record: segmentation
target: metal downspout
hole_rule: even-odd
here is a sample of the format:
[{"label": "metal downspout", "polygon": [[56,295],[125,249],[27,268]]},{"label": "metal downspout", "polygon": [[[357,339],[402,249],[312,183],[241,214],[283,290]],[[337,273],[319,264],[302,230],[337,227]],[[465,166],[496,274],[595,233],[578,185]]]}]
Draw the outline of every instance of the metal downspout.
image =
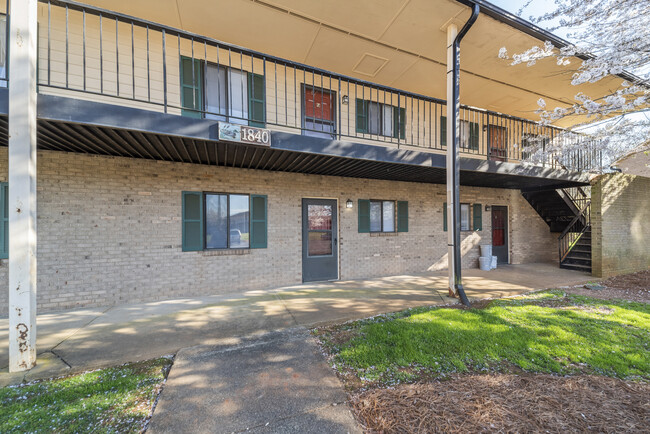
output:
[{"label": "metal downspout", "polygon": [[451,222],[451,229],[453,232],[454,242],[453,251],[454,259],[453,263],[454,269],[454,288],[462,303],[466,306],[470,305],[462,285],[460,231],[459,218],[460,214],[459,191],[459,181],[460,177],[459,162],[459,113],[460,109],[459,94],[459,80],[460,60],[459,56],[460,42],[478,18],[480,8],[478,4],[474,3],[473,6],[472,15],[462,28],[456,37],[453,44],[453,101],[454,107],[452,119],[452,123],[454,127],[452,133],[452,143],[453,165],[452,169],[453,189],[453,218]]}]

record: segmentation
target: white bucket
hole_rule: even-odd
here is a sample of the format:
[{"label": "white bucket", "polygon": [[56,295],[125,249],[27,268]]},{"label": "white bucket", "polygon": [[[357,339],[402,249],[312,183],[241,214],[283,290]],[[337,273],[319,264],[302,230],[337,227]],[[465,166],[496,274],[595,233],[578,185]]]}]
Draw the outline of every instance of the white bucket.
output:
[{"label": "white bucket", "polygon": [[479,257],[479,268],[482,270],[487,271],[491,270],[491,267],[492,257]]},{"label": "white bucket", "polygon": [[496,269],[497,267],[498,259],[497,261],[497,256],[492,256],[491,265],[491,269]]},{"label": "white bucket", "polygon": [[483,257],[488,257],[488,258],[492,256],[492,245],[480,245],[480,256]]}]

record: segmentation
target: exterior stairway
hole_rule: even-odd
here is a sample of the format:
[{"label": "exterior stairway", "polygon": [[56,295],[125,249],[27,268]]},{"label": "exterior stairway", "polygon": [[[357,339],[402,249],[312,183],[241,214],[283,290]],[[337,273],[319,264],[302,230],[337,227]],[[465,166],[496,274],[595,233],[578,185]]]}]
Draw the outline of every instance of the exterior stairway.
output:
[{"label": "exterior stairway", "polygon": [[563,268],[591,272],[592,261],[591,246],[590,192],[588,188],[575,187],[564,189],[524,192],[521,193],[531,205],[546,222],[549,226],[551,232],[562,232],[558,238],[559,258],[559,266]]}]

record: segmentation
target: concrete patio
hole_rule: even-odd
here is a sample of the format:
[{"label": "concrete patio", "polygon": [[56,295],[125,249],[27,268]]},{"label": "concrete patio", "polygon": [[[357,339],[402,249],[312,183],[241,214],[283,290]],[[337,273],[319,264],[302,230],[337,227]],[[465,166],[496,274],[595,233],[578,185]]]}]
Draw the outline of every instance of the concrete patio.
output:
[{"label": "concrete patio", "polygon": [[[113,365],[175,353],[181,349],[202,345],[215,346],[236,345],[248,339],[261,337],[269,332],[299,327],[303,328],[360,318],[422,305],[436,305],[458,302],[447,296],[447,279],[445,271],[417,275],[394,276],[364,280],[330,282],[239,293],[230,295],[196,297],[147,303],[75,310],[57,313],[46,313],[38,316],[38,366],[27,373],[8,374],[7,344],[0,346],[0,386],[88,369]],[[560,269],[554,264],[527,264],[501,267],[495,271],[465,270],[464,281],[468,297],[475,299],[512,296],[533,290],[579,284],[594,280],[589,274]],[[7,343],[8,321],[0,318],[0,341]]]}]

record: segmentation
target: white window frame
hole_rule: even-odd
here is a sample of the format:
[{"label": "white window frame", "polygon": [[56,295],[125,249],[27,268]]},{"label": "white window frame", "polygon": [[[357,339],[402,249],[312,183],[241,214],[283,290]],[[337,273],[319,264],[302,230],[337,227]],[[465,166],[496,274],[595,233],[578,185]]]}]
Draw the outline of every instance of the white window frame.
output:
[{"label": "white window frame", "polygon": [[[375,204],[379,203],[381,212],[380,217],[380,230],[372,230],[372,212],[370,212],[370,233],[393,233],[397,231],[397,217],[396,212],[397,204],[395,200],[388,200],[370,199],[370,209],[372,209],[372,204],[375,203]],[[392,217],[392,230],[385,230],[385,215],[384,217],[385,205],[387,203],[391,203],[393,208]]]}]

